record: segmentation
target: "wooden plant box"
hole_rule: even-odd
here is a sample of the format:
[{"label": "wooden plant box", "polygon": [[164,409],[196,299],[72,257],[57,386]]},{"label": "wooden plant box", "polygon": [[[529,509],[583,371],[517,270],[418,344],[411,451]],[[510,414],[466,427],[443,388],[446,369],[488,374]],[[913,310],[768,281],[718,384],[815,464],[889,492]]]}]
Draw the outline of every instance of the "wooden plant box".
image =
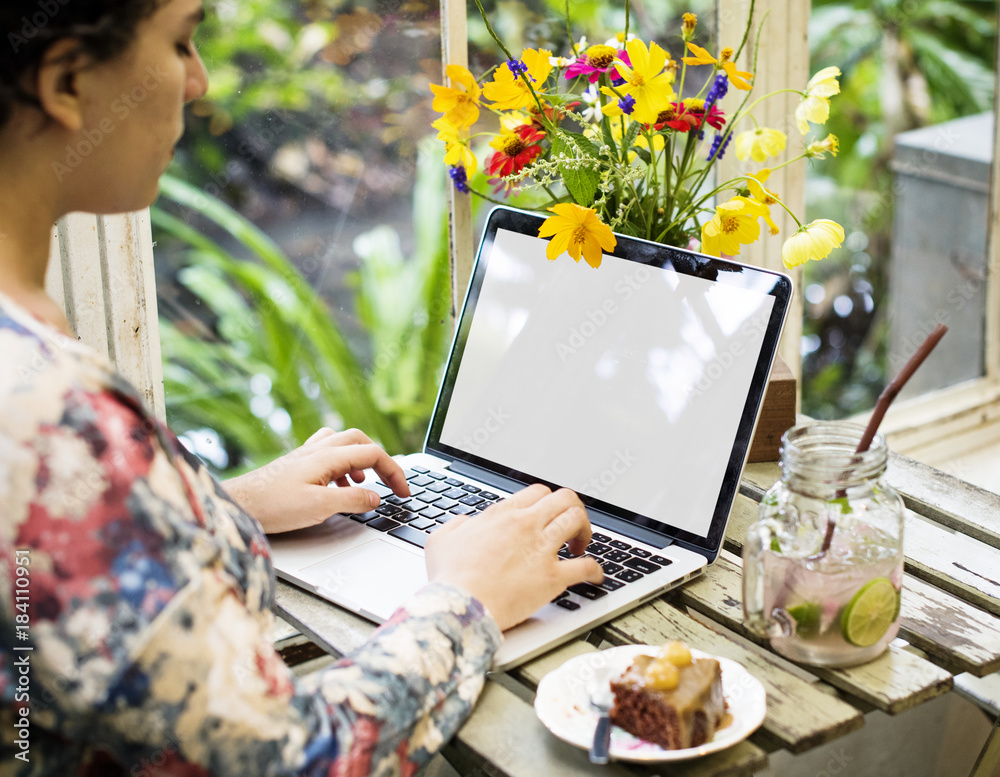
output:
[{"label": "wooden plant box", "polygon": [[760,415],[748,457],[749,463],[779,460],[780,439],[783,433],[796,424],[796,380],[790,369],[780,356],[776,356],[772,368]]}]

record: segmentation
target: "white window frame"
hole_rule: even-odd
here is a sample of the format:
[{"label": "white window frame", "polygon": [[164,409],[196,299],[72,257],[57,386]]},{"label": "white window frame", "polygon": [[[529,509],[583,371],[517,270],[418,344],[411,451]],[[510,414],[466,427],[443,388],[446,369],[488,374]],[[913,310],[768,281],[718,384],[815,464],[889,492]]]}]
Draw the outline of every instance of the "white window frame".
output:
[{"label": "white window frame", "polygon": [[[55,229],[47,288],[55,299],[63,302],[71,323],[82,339],[104,354],[139,390],[161,419],[165,408],[148,211],[120,216],[97,217],[74,214],[61,221]],[[986,376],[896,405],[883,424],[895,449],[913,456],[930,446],[951,445],[957,452],[1000,440],[1000,271],[1000,186],[1000,164],[992,169],[988,232],[985,359]],[[755,76],[759,92],[808,80],[808,23],[811,3],[800,0],[756,0],[756,19],[768,16],[762,41],[781,43],[763,47]],[[461,304],[471,275],[475,243],[469,198],[452,190],[449,200],[453,311]],[[467,0],[441,0],[443,62],[467,65]],[[797,376],[801,374],[800,342],[802,317],[799,271],[791,272],[796,290],[779,352]],[[796,165],[777,172],[769,183],[797,213],[804,213],[805,165]],[[750,0],[719,0],[716,23],[722,40],[734,41],[741,38]],[[791,140],[798,136],[791,119],[797,96],[789,94],[762,104],[757,119],[768,126],[785,129]],[[767,268],[782,269],[779,238],[751,245],[742,257]],[[720,166],[720,174],[730,176],[739,172],[739,162],[730,153]],[[783,234],[788,235],[793,223],[787,216],[777,220]],[[1000,159],[1000,120],[994,138],[994,159]],[[748,68],[749,46],[740,64]]]},{"label": "white window frame", "polygon": [[159,336],[151,228],[148,209],[138,213],[110,216],[71,214],[60,220],[54,228],[46,285],[48,294],[63,306],[70,325],[80,338],[108,360],[141,394],[147,405],[161,420],[165,420],[165,407],[161,350]]},{"label": "white window frame", "polygon": [[[754,71],[754,94],[756,98],[770,92],[797,86],[804,88],[809,76],[808,25],[811,7],[809,0],[755,0],[754,21],[738,64],[743,70]],[[800,344],[802,332],[803,307],[801,289],[802,272],[800,268],[789,271],[784,267],[781,255],[782,240],[797,229],[795,222],[784,210],[772,209],[772,217],[779,228],[778,236],[763,235],[756,243],[744,247],[739,257],[743,261],[788,274],[792,278],[794,291],[779,346],[779,353],[797,378],[801,378]],[[794,120],[794,111],[799,99],[795,93],[782,93],[769,98],[755,108],[754,116],[761,125],[784,132],[788,138],[788,149],[793,152],[800,136]],[[777,193],[793,212],[802,216],[805,212],[805,184],[807,165],[799,163],[774,171],[768,181],[768,189]],[[752,0],[718,0],[716,8],[716,24],[719,40],[735,48],[743,37]],[[718,176],[723,181],[760,168],[757,164],[739,162],[731,149],[717,165]],[[730,113],[736,109],[743,96],[731,88],[722,105]],[[756,68],[753,67],[753,49],[760,30],[761,45]],[[801,380],[797,380],[797,394],[800,398]]]}]

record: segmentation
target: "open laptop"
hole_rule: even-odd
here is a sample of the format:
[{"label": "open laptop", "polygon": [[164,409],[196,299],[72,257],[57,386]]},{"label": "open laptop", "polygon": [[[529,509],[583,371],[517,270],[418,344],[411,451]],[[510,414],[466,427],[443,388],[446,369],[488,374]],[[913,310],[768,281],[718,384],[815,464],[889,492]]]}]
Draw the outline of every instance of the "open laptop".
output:
[{"label": "open laptop", "polygon": [[546,260],[547,241],[536,237],[544,217],[498,206],[490,214],[423,451],[400,458],[414,494],[407,500],[395,496],[370,473],[365,485],[381,493],[382,506],[365,514],[333,516],[320,526],[271,538],[277,575],[379,623],[427,581],[421,548],[431,533],[457,514],[475,515],[508,494],[535,482],[577,490],[586,505],[595,534],[588,550],[605,567],[605,584],[575,586],[507,634],[493,664],[500,670],[521,663],[699,574],[719,553],[791,295],[791,283],[785,275],[621,235],[598,270],[563,255],[554,262]]}]

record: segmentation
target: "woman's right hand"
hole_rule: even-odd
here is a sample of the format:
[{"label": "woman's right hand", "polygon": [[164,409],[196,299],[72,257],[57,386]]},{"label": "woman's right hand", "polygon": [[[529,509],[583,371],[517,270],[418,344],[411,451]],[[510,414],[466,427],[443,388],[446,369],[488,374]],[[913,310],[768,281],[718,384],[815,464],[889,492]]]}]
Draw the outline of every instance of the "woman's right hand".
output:
[{"label": "woman's right hand", "polygon": [[594,558],[560,559],[556,552],[568,541],[573,555],[582,554],[591,539],[591,527],[583,504],[573,490],[563,489],[554,492],[537,483],[492,506],[479,515],[454,518],[429,537],[425,550],[429,581],[456,584],[477,598],[493,616],[503,631],[528,618],[569,586],[584,581],[599,583],[603,580],[603,570]]}]

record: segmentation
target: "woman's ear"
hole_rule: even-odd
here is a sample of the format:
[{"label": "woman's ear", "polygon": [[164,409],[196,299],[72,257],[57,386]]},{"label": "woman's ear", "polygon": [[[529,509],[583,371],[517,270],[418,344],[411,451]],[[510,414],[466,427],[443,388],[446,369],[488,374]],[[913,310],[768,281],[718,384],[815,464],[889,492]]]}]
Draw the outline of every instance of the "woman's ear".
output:
[{"label": "woman's ear", "polygon": [[73,133],[82,129],[84,123],[83,108],[77,89],[77,77],[85,60],[77,51],[79,43],[73,39],[63,39],[53,44],[47,51],[38,71],[36,85],[36,93],[43,112],[52,120]]}]

